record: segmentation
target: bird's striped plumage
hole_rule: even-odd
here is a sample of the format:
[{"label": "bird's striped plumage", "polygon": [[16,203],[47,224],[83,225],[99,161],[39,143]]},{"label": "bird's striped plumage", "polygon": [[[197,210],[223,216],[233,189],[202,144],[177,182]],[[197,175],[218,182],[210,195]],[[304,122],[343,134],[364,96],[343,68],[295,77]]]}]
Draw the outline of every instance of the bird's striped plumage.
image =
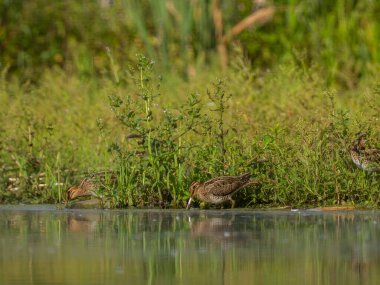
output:
[{"label": "bird's striped plumage", "polygon": [[107,189],[109,185],[115,185],[117,182],[117,173],[110,171],[100,171],[102,172],[93,173],[87,176],[87,178],[83,179],[81,183],[77,186],[73,186],[68,189],[66,193],[66,201],[72,200],[78,197],[89,196],[93,196],[99,198],[98,191],[100,189]]},{"label": "bird's striped plumage", "polygon": [[192,198],[196,198],[204,202],[216,204],[222,203],[228,200],[232,202],[231,203],[233,208],[235,203],[231,196],[240,189],[250,184],[255,184],[258,182],[250,180],[251,175],[248,173],[240,176],[223,176],[214,178],[203,183],[197,182],[193,182],[190,187],[190,197],[187,208],[189,208]]},{"label": "bird's striped plumage", "polygon": [[66,199],[67,201],[72,200],[78,197],[89,196],[97,196],[95,192],[99,187],[98,186],[94,181],[88,178],[85,178],[80,184],[79,186],[73,186],[68,189],[66,193]]},{"label": "bird's striped plumage", "polygon": [[358,136],[358,137],[353,143],[350,149],[351,158],[355,165],[361,169],[370,172],[380,172],[380,149],[374,148],[370,149],[366,149],[366,136],[368,136],[364,133]]}]

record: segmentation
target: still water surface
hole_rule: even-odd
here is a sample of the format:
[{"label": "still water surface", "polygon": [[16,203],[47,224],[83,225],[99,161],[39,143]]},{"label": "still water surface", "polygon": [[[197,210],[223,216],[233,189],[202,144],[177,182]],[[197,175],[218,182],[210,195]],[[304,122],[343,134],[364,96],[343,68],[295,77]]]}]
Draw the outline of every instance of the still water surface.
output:
[{"label": "still water surface", "polygon": [[209,284],[380,284],[380,213],[376,211],[319,212],[305,211],[234,211],[132,210],[118,211],[96,210],[59,210],[52,206],[35,207],[29,206],[1,206],[0,211],[0,284]]}]

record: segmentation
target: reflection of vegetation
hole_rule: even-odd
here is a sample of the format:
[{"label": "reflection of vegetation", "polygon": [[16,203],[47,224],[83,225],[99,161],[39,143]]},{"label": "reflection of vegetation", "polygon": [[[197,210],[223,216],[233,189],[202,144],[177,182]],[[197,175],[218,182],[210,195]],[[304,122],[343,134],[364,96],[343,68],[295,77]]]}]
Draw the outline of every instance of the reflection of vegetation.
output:
[{"label": "reflection of vegetation", "polygon": [[0,284],[7,284],[16,280],[23,284],[27,284],[37,279],[49,284],[60,282],[67,284],[96,284],[101,275],[113,284],[123,283],[152,283],[173,284],[216,283],[239,281],[240,285],[254,281],[263,284],[280,283],[305,284],[305,280],[322,280],[326,283],[333,283],[337,280],[346,284],[375,284],[380,277],[378,269],[380,263],[377,252],[379,231],[379,216],[372,213],[342,213],[314,214],[309,212],[304,215],[296,213],[237,213],[163,212],[156,211],[114,212],[84,212],[2,211],[0,218],[0,230],[2,234],[0,246]]}]

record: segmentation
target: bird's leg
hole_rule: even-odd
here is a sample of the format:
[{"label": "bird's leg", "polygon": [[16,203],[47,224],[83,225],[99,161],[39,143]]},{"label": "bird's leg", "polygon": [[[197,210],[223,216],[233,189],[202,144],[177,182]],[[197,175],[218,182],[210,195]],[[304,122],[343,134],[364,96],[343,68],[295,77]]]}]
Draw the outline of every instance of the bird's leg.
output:
[{"label": "bird's leg", "polygon": [[230,196],[229,199],[231,202],[231,209],[234,208],[235,204],[235,202]]}]

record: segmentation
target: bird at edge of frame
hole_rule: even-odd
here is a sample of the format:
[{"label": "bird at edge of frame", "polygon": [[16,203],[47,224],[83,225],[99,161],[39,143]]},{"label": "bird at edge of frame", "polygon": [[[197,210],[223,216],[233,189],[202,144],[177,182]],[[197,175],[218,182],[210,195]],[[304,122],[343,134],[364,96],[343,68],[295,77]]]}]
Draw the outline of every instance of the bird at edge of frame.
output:
[{"label": "bird at edge of frame", "polygon": [[231,202],[231,208],[234,208],[236,202],[231,198],[237,191],[249,185],[259,185],[258,181],[250,179],[251,174],[247,173],[239,176],[222,176],[214,178],[203,183],[197,181],[192,183],[190,187],[190,197],[188,201],[186,209],[189,209],[192,201],[195,198],[201,201],[214,204],[219,204],[224,202],[228,200]]},{"label": "bird at edge of frame", "polygon": [[353,143],[350,148],[350,155],[353,162],[357,167],[367,172],[372,173],[376,172],[379,173],[380,171],[380,149],[374,148],[368,149],[366,146],[367,133],[360,133],[357,138]]}]

